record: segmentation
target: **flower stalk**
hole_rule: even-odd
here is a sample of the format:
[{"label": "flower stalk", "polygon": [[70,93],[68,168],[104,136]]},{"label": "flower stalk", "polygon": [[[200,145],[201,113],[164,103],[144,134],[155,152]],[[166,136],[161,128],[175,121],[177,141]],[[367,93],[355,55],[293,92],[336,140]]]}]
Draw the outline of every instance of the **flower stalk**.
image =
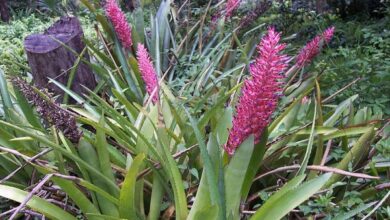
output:
[{"label": "flower stalk", "polygon": [[[73,143],[78,143],[82,135],[77,126],[75,117],[71,113],[64,109],[59,106],[58,104],[51,100],[51,96],[44,90],[35,91],[37,90],[24,80],[17,77],[12,77],[11,81],[16,88],[23,94],[29,103],[35,107],[38,114],[44,120],[47,125],[54,126],[63,133],[65,137],[69,139]],[[45,98],[40,95],[46,96]]]}]

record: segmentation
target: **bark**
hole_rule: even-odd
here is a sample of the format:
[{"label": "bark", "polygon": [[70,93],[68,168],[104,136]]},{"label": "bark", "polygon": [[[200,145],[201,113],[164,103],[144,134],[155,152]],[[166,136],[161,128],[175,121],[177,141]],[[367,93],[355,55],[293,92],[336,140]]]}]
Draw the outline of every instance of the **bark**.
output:
[{"label": "bark", "polygon": [[[24,43],[24,47],[27,54],[28,62],[36,85],[42,88],[47,88],[56,95],[61,96],[57,101],[62,101],[62,97],[64,93],[62,89],[53,84],[48,84],[49,78],[55,79],[64,85],[68,83],[69,74],[74,66],[78,56],[86,46],[82,41],[83,33],[79,20],[74,17],[63,17],[49,28],[42,34],[33,34],[26,37]],[[72,90],[80,95],[86,92],[82,85],[94,90],[96,82],[91,68],[86,64],[80,61],[71,87]],[[89,61],[89,56],[86,51],[83,56],[84,60]]]}]

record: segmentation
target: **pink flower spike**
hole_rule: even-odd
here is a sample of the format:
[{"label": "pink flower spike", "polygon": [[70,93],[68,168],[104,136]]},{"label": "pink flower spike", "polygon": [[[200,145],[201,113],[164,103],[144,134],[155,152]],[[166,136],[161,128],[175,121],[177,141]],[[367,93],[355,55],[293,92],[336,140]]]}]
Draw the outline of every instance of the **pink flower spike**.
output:
[{"label": "pink flower spike", "polygon": [[147,92],[151,96],[154,91],[154,93],[152,99],[152,101],[155,105],[157,101],[158,102],[159,98],[158,94],[159,90],[158,81],[156,73],[149,55],[146,49],[143,44],[139,43],[136,55],[137,55],[138,64],[141,75],[145,83]]},{"label": "pink flower spike", "polygon": [[286,70],[288,62],[288,56],[281,54],[286,45],[279,43],[280,37],[280,33],[276,32],[273,28],[269,28],[267,35],[263,37],[257,48],[259,55],[250,67],[251,78],[244,81],[244,85],[241,91],[241,95],[238,102],[235,115],[233,119],[233,126],[229,133],[228,141],[224,147],[225,151],[230,155],[234,154],[237,147],[247,138],[253,133],[255,137],[255,144],[259,143],[261,135],[264,129],[270,121],[272,114],[276,109],[279,96],[281,92],[281,84],[280,79],[284,77],[282,73]]},{"label": "pink flower spike", "polygon": [[116,33],[124,48],[129,49],[132,45],[131,27],[130,27],[128,23],[125,15],[118,5],[116,1],[117,0],[107,0],[105,5],[105,9],[107,17],[108,17],[112,24]]},{"label": "pink flower spike", "polygon": [[226,13],[225,18],[230,18],[232,15],[235,9],[237,9],[240,3],[240,0],[227,0],[226,7]]},{"label": "pink flower spike", "polygon": [[332,26],[328,28],[323,32],[323,36],[327,44],[328,43],[331,41],[331,40],[334,34],[335,28],[336,27]]},{"label": "pink flower spike", "polygon": [[310,63],[313,58],[318,55],[324,44],[325,43],[329,43],[333,36],[335,28],[333,26],[329,28],[328,28],[320,35],[318,35],[312,40],[308,43],[306,45],[300,52],[297,57],[297,66],[302,67]]},{"label": "pink flower spike", "polygon": [[310,100],[307,96],[304,96],[301,101],[301,105],[302,103],[303,105],[308,103]]}]

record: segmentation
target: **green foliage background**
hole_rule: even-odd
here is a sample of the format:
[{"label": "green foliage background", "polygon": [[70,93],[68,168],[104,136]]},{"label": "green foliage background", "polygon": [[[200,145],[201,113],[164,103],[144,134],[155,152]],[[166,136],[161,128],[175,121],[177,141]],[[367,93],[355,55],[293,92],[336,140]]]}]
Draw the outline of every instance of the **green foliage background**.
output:
[{"label": "green foliage background", "polygon": [[[232,32],[233,26],[253,5],[246,5],[215,35],[206,40],[203,50],[198,50],[197,34],[216,31],[207,26],[187,37],[191,27],[201,20],[207,1],[195,3],[189,10],[193,17],[186,17],[173,26],[179,29],[158,38],[156,25],[150,17],[158,11],[159,3],[150,4],[141,15],[128,13],[128,20],[134,24],[138,19],[146,20],[137,37],[144,38],[156,66],[167,66],[166,54],[175,52],[179,42],[166,45],[158,45],[164,37],[181,40],[187,36],[186,44],[178,50],[176,62],[163,87],[161,106],[157,107],[133,100],[128,82],[123,79],[126,74],[140,74],[134,57],[125,57],[116,38],[109,35],[110,26],[101,27],[115,57],[109,57],[102,42],[90,43],[89,48],[94,60],[95,70],[102,82],[98,95],[92,93],[87,97],[78,97],[65,87],[53,81],[80,103],[71,109],[79,114],[77,119],[84,133],[82,141],[75,147],[53,127],[43,129],[38,116],[12,87],[6,88],[6,78],[1,74],[1,109],[0,144],[31,156],[48,149],[55,149],[43,159],[50,161],[47,166],[39,166],[39,179],[48,173],[72,175],[80,179],[74,182],[54,177],[53,181],[60,186],[80,209],[78,214],[100,219],[102,214],[133,219],[146,217],[145,209],[151,219],[158,219],[161,213],[175,209],[177,219],[184,219],[189,211],[189,219],[212,219],[226,214],[227,219],[238,219],[240,202],[249,200],[250,208],[257,212],[243,215],[258,220],[270,215],[280,219],[294,208],[307,218],[324,214],[326,219],[345,219],[348,215],[361,217],[367,214],[374,204],[372,200],[378,201],[388,196],[387,191],[376,191],[375,187],[388,181],[388,172],[390,151],[388,118],[390,114],[390,60],[388,52],[390,48],[389,15],[382,18],[352,17],[345,20],[333,14],[320,15],[304,10],[293,12],[286,10],[289,6],[276,3],[264,14],[235,36]],[[254,147],[251,137],[241,145],[236,155],[229,159],[220,149],[226,141],[239,91],[238,83],[247,75],[246,66],[254,55],[253,47],[266,30],[266,25],[273,25],[283,33],[283,42],[288,43],[287,54],[297,54],[302,45],[330,25],[336,26],[335,37],[314,61],[302,71],[302,82],[297,89],[303,88],[300,93],[293,93],[283,98],[262,143]],[[59,10],[52,10],[43,15],[26,11],[15,12],[11,24],[0,24],[0,66],[7,75],[26,75],[28,69],[23,49],[23,38],[29,34],[41,31],[57,20],[64,11],[62,5]],[[342,170],[380,176],[381,179],[364,181],[360,178],[326,174],[317,176],[315,172],[308,171],[308,176],[285,172],[283,177],[272,175],[251,184],[259,166],[262,173],[305,161],[309,164],[317,165],[327,140],[334,141],[325,164]],[[0,196],[6,197],[8,192],[13,192],[15,202],[21,202],[26,195],[32,168],[28,166],[4,185],[0,185]],[[87,41],[93,42],[97,39],[93,27],[97,22],[93,14],[102,14],[102,10],[88,14],[83,7],[78,17],[82,22]],[[69,217],[69,213],[54,208],[37,197],[33,197],[30,207],[53,218]],[[22,157],[4,153],[0,171],[3,176],[23,162]],[[331,96],[357,78],[361,79],[324,104],[318,99]],[[376,217],[386,219],[390,214],[387,203],[376,211]],[[5,211],[13,205],[7,200],[0,200],[0,209]],[[78,196],[78,186],[88,192],[88,196]],[[178,153],[187,150],[192,146],[196,149],[173,158]],[[169,24],[160,21],[164,31],[169,30]],[[324,187],[329,191],[312,196]],[[306,104],[300,101],[305,94],[309,100]],[[146,175],[138,180],[137,175],[149,170]],[[223,62],[224,54],[229,54],[228,62]],[[355,157],[365,157],[366,161],[357,161]],[[116,65],[123,68],[116,75]],[[158,161],[163,169],[154,167]],[[159,19],[167,16],[161,13]]]}]

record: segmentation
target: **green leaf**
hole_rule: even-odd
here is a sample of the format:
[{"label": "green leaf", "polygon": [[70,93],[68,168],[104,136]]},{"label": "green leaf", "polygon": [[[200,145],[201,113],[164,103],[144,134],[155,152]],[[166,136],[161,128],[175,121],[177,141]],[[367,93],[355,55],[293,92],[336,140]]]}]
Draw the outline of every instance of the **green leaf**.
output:
[{"label": "green leaf", "polygon": [[[155,63],[155,67],[156,71],[158,77],[161,77],[161,66],[160,47],[160,27],[158,22],[157,19],[152,18],[151,21],[152,21],[154,25],[152,25],[152,40],[151,44],[153,48],[151,48],[152,52],[153,59]],[[161,2],[161,4],[164,4],[166,2]]]},{"label": "green leaf", "polygon": [[[100,167],[99,158],[94,148],[93,147],[87,140],[81,139],[78,148],[79,154],[82,159],[91,166],[94,167]],[[103,214],[106,214],[111,215],[116,217],[120,216],[117,208],[115,204],[103,196],[98,194],[96,195],[99,205],[100,209]],[[96,174],[89,172],[93,184],[107,192],[111,192],[112,188],[96,176]]]},{"label": "green leaf", "polygon": [[[303,94],[308,94],[313,88],[315,84],[315,80],[316,78],[317,77],[313,76],[304,81],[305,82],[300,83],[298,88],[296,89],[282,101],[281,105],[283,106],[287,103],[291,102],[292,101],[298,97],[302,97],[305,95]],[[286,93],[285,95],[287,95]]]},{"label": "green leaf", "polygon": [[140,168],[145,157],[146,156],[142,153],[141,153],[134,159],[127,173],[120,192],[119,203],[120,201],[119,208],[119,215],[121,218],[132,219],[137,219],[137,214],[135,197],[136,181],[138,172]]},{"label": "green leaf", "polygon": [[123,96],[123,94],[115,89],[112,89],[112,91],[114,95],[122,105],[124,105],[126,109],[126,113],[130,121],[134,121],[138,113],[137,109]]},{"label": "green leaf", "polygon": [[113,30],[110,26],[110,24],[106,17],[104,16],[106,15],[98,14],[96,16],[96,20],[99,21],[102,26],[103,29],[105,33],[107,33],[110,38],[113,39],[114,39],[114,34]]},{"label": "green leaf", "polygon": [[349,107],[356,98],[358,98],[358,95],[353,95],[353,96],[347,99],[338,105],[333,114],[324,122],[324,126],[333,126],[340,117],[342,117],[344,111],[349,108]]},{"label": "green leaf", "polygon": [[186,198],[181,174],[179,170],[178,166],[176,162],[173,158],[169,149],[169,145],[170,141],[168,138],[164,128],[161,127],[156,130],[158,135],[157,139],[159,143],[160,152],[164,161],[162,161],[162,165],[164,168],[170,179],[170,182],[172,185],[174,196],[175,207],[176,213],[176,219],[178,220],[183,219],[181,220],[187,219],[188,211]]},{"label": "green leaf", "polygon": [[[72,67],[68,76],[68,79],[66,87],[69,89],[71,89],[75,76],[76,73],[80,64],[81,60],[84,56],[84,54],[87,50],[86,46],[78,56],[77,54],[77,58]],[[65,92],[63,99],[63,103],[67,104],[69,99],[69,95],[66,93]]]},{"label": "green leaf", "polygon": [[[315,109],[319,113],[316,113],[318,116],[316,123],[317,126],[323,126],[323,112],[321,102],[322,102],[321,97],[321,92],[320,85],[316,79],[316,99],[314,104],[316,105]],[[321,162],[323,156],[324,150],[323,134],[318,134],[317,141],[317,145],[314,158],[312,164],[313,165],[319,165]],[[311,171],[308,177],[308,179],[312,179],[314,177],[318,175],[315,171]],[[310,138],[309,136],[309,142],[310,140],[311,136]]]},{"label": "green leaf", "polygon": [[[210,181],[207,178],[208,173],[204,170],[202,174],[197,192],[195,200],[188,216],[188,220],[200,219],[200,216],[208,215],[208,209],[213,208],[217,214],[222,215],[223,219],[225,214],[224,211],[224,205],[222,202],[222,206],[216,205],[212,205],[211,198],[210,188],[215,187],[209,185]],[[218,161],[220,157],[219,147],[215,137],[210,134],[209,139],[207,146],[212,162],[214,166],[219,166],[220,161]],[[216,167],[212,167],[212,169],[217,170]],[[221,168],[221,173],[223,176],[223,171]],[[220,218],[210,218],[213,219],[222,219]],[[222,191],[225,190],[223,186]],[[224,178],[222,175],[222,180]],[[221,187],[221,185],[218,186]]]},{"label": "green leaf", "polygon": [[[7,129],[7,127],[0,127],[0,145],[8,148],[17,149],[22,148],[26,150],[27,151],[33,151],[33,148],[37,147],[32,144],[27,142],[16,141],[13,141],[15,136],[15,135],[11,129]],[[25,138],[27,137],[22,137]]]},{"label": "green leaf", "polygon": [[[371,128],[364,134],[360,137],[350,150],[337,165],[336,168],[343,170],[347,170],[350,163],[352,163],[353,167],[358,163],[361,159],[366,157],[370,148],[369,149],[370,144],[373,139],[375,135],[375,131],[373,127],[369,127]],[[327,182],[324,188],[328,187],[334,183],[340,180],[343,176],[339,174],[334,174],[331,179]]]},{"label": "green leaf", "polygon": [[315,130],[315,126],[317,114],[317,104],[315,100],[314,110],[314,114],[312,122],[312,126],[308,144],[306,149],[305,153],[301,166],[296,174],[299,175],[303,174],[306,170],[308,163],[309,160],[311,155],[313,143],[314,142]]},{"label": "green leaf", "polygon": [[[28,201],[26,205],[32,209],[43,214],[47,217],[54,219],[63,220],[65,219],[70,220],[76,220],[76,218],[65,211],[61,208],[52,204],[49,202],[37,196],[33,195],[31,199]],[[0,196],[15,201],[19,203],[22,203],[29,194],[28,192],[9,186],[4,185],[0,185]]]},{"label": "green leaf", "polygon": [[123,168],[126,167],[126,157],[121,150],[114,147],[110,145],[108,145],[108,149],[107,149],[109,153],[111,163]]},{"label": "green leaf", "polygon": [[[72,200],[81,210],[84,213],[90,213],[101,214],[98,210],[90,201],[79,188],[77,188],[73,182],[56,177],[51,178],[55,183],[59,185],[60,187]],[[92,217],[89,219],[94,220],[102,220],[102,218],[96,218],[98,217],[92,218]]]},{"label": "green leaf", "polygon": [[213,131],[218,139],[219,142],[222,143],[226,143],[227,140],[229,135],[229,130],[232,126],[233,111],[231,107],[226,107],[228,108],[225,108],[221,116],[218,118],[217,119],[215,127],[216,127]]},{"label": "green leaf", "polygon": [[200,120],[199,119],[198,125],[201,129],[205,127],[210,119],[213,115],[219,113],[220,107],[224,105],[226,101],[230,96],[238,87],[235,87],[235,88],[229,91],[220,97],[218,101],[216,102],[212,108],[205,112]]},{"label": "green leaf", "polygon": [[374,205],[378,202],[375,201],[367,204],[363,204],[352,210],[346,213],[343,213],[338,215],[333,218],[333,220],[344,220],[353,219],[353,217]]},{"label": "green leaf", "polygon": [[16,101],[18,105],[22,111],[27,121],[34,127],[38,129],[43,129],[43,127],[41,123],[40,122],[40,118],[35,114],[33,109],[21,92],[18,90],[14,90]]},{"label": "green leaf", "polygon": [[135,101],[139,103],[142,103],[143,98],[142,98],[139,87],[137,84],[136,79],[134,75],[129,67],[128,63],[122,48],[118,39],[115,36],[115,52],[118,58],[122,68],[126,81],[131,92],[130,94],[132,101]]},{"label": "green leaf", "polygon": [[250,162],[248,168],[246,171],[245,177],[241,192],[241,196],[243,200],[246,200],[252,184],[252,182],[259,168],[265,152],[268,136],[268,130],[266,126],[264,129],[259,143],[254,146],[254,149],[252,155],[251,153]]},{"label": "green leaf", "polygon": [[226,212],[227,216],[232,216],[234,220],[239,218],[239,207],[241,199],[241,193],[246,174],[250,164],[251,158],[254,148],[254,137],[255,136],[251,135],[240,145],[232,158],[225,171],[225,184],[226,206]]},{"label": "green leaf", "polygon": [[85,109],[92,114],[95,118],[99,118],[100,115],[93,106],[87,103],[86,102],[81,96],[69,89],[65,86],[63,85],[59,82],[53,79],[50,79],[49,77],[49,82],[53,83],[60,88],[76,101],[80,104],[82,104]]},{"label": "green leaf", "polygon": [[193,219],[195,220],[218,219],[218,210],[219,210],[217,206],[210,206],[198,211],[195,215]]},{"label": "green leaf", "polygon": [[363,126],[365,127],[350,127],[342,129],[339,129],[334,132],[324,135],[324,140],[327,140],[336,138],[340,137],[356,135],[368,132],[371,128],[367,126]]},{"label": "green leaf", "polygon": [[257,212],[261,212],[264,210],[265,212],[267,207],[271,207],[276,204],[277,201],[283,198],[286,193],[294,189],[301,184],[304,179],[305,179],[306,175],[299,175],[290,180],[280,189],[269,198],[267,199],[266,203],[262,206],[260,208]]},{"label": "green leaf", "polygon": [[[142,135],[137,135],[136,138],[137,139],[136,146],[137,152],[149,153],[149,152],[154,154],[154,156],[159,156],[156,147],[150,148],[148,148],[148,143],[153,139],[155,132],[155,124],[157,124],[158,112],[158,110],[156,106],[152,106],[147,114],[149,115],[147,115],[141,112],[136,120],[134,129],[138,131],[146,138],[147,142],[140,136]],[[151,150],[155,151],[156,152],[152,152]],[[155,157],[158,158],[160,157]]]},{"label": "green leaf", "polygon": [[287,117],[290,113],[301,101],[304,96],[308,94],[311,90],[309,90],[302,94],[295,100],[286,108],[285,108],[284,112],[280,114],[277,118],[273,120],[271,124],[269,125],[268,130],[270,134],[271,134],[280,123],[281,122]]},{"label": "green leaf", "polygon": [[32,137],[43,144],[44,144],[60,152],[65,156],[74,161],[87,170],[95,175],[104,182],[111,187],[119,191],[117,185],[112,183],[109,179],[98,171],[95,167],[91,166],[82,159],[76,155],[68,151],[61,146],[49,140],[45,137],[37,134],[28,130],[21,128],[16,125],[5,122],[0,120],[1,125],[14,130],[22,133],[28,136]]},{"label": "green leaf", "polygon": [[3,103],[3,107],[6,117],[7,117],[9,108],[10,109],[13,109],[13,107],[9,92],[8,91],[7,81],[5,80],[5,76],[3,71],[0,67],[0,91],[1,99]]},{"label": "green leaf", "polygon": [[204,164],[204,171],[206,174],[206,178],[208,182],[210,193],[211,204],[213,205],[217,204],[222,207],[222,202],[219,195],[217,187],[218,186],[216,176],[214,171],[215,169],[212,164],[210,157],[207,151],[207,148],[205,144],[204,139],[200,131],[198,126],[200,122],[198,122],[194,119],[192,117],[188,112],[186,112],[188,117],[190,120],[193,129],[197,140],[198,140],[201,156],[202,159]]},{"label": "green leaf", "polygon": [[[328,181],[332,174],[328,173],[311,180],[304,183],[302,185],[296,186],[299,182],[303,180],[304,176],[298,176],[291,180],[289,182],[287,186],[285,186],[275,194],[268,199],[263,206],[260,207],[252,217],[251,220],[259,220],[268,219],[277,220],[283,218],[287,214],[293,209],[298,206],[309,198],[315,193]],[[289,183],[293,181],[293,184],[289,184]]]},{"label": "green leaf", "polygon": [[160,218],[161,208],[164,192],[163,186],[158,176],[158,173],[154,173],[153,180],[152,194],[151,196],[150,207],[149,211],[148,220],[157,220]]},{"label": "green leaf", "polygon": [[[104,175],[114,183],[115,183],[115,180],[112,168],[111,167],[110,158],[109,153],[107,148],[111,147],[107,144],[105,133],[103,129],[97,128],[96,129],[96,137],[95,142],[94,144],[96,148],[100,166],[100,169]],[[99,122],[100,127],[105,127],[104,117],[103,113],[102,115]],[[111,194],[116,197],[120,194],[115,190],[113,189],[109,189]]]},{"label": "green leaf", "polygon": [[91,12],[95,12],[96,10],[94,6],[87,0],[80,0]]},{"label": "green leaf", "polygon": [[93,191],[97,193],[101,196],[105,198],[107,200],[116,205],[119,205],[119,200],[111,195],[112,194],[107,193],[107,191],[99,187],[92,183],[85,180],[80,180],[79,185],[80,185],[88,189],[89,190]]},{"label": "green leaf", "polygon": [[[315,126],[314,131],[317,134],[331,134],[335,132],[339,131],[339,129],[332,127]],[[306,129],[301,129],[297,132],[294,134],[301,135],[310,135],[312,131],[312,129],[310,128],[304,128]]]},{"label": "green leaf", "polygon": [[[144,26],[144,14],[142,8],[143,7],[139,7],[135,9],[133,13],[135,26],[136,31],[134,31],[138,34],[139,40],[142,43],[144,43],[144,31],[145,33]],[[136,41],[135,44],[136,46]]]},{"label": "green leaf", "polygon": [[90,213],[85,213],[85,214],[88,218],[86,219],[92,219],[97,218],[107,220],[129,220],[127,219],[121,218],[105,215]]},{"label": "green leaf", "polygon": [[100,58],[104,64],[108,65],[110,68],[115,69],[115,65],[114,63],[109,56],[102,52],[96,47],[95,47],[94,43],[93,43],[87,39],[84,39],[85,44],[89,47],[88,48],[92,50],[92,51],[96,56],[94,57],[99,58]]}]

